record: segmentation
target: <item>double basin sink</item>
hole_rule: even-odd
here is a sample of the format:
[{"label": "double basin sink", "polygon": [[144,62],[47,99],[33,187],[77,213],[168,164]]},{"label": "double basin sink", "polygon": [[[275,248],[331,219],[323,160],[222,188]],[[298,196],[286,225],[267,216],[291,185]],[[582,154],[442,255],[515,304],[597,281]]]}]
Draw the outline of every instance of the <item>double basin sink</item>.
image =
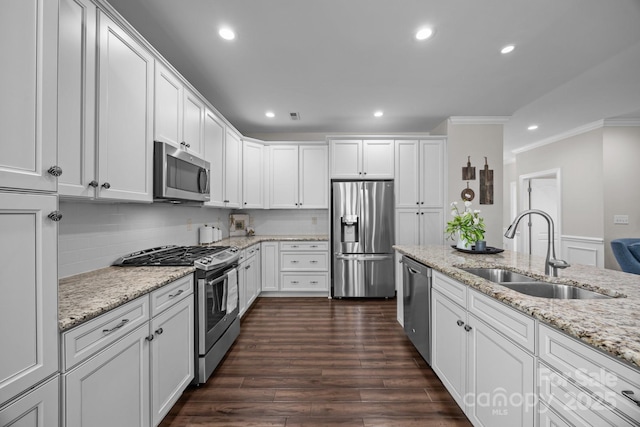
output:
[{"label": "double basin sink", "polygon": [[530,296],[553,299],[607,299],[612,297],[592,291],[569,285],[546,282],[508,270],[497,268],[460,268],[463,270],[505,287]]}]

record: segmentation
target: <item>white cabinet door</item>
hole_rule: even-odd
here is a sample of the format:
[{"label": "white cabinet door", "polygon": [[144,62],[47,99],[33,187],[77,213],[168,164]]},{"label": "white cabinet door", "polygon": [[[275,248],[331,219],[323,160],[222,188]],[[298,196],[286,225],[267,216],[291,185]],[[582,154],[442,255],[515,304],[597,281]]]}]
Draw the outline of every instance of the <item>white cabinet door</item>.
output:
[{"label": "white cabinet door", "polygon": [[363,157],[362,164],[362,177],[369,179],[394,179],[394,140],[364,140],[362,146]]},{"label": "white cabinet door", "polygon": [[25,427],[59,427],[59,377],[57,375],[4,408],[0,408],[0,426]]},{"label": "white cabinet door", "polygon": [[444,242],[444,226],[443,209],[421,209],[419,217],[420,217],[420,233],[419,233],[421,245],[442,245]]},{"label": "white cabinet door", "polygon": [[243,141],[243,153],[242,157],[243,161],[243,176],[242,180],[243,184],[243,208],[249,209],[254,208],[264,208],[263,187],[263,169],[264,145],[249,141]]},{"label": "white cabinet door", "polygon": [[203,125],[205,110],[205,106],[203,101],[189,90],[184,88],[183,113],[183,131],[181,143],[184,143],[181,148],[186,149],[191,153],[202,155],[203,136],[204,130]]},{"label": "white cabinet door", "polygon": [[466,413],[474,426],[499,427],[521,426],[530,427],[534,426],[535,401],[536,393],[534,375],[534,356],[530,354],[497,332],[474,316],[470,315],[468,321],[471,328],[468,332],[469,341],[468,366],[468,396]]},{"label": "white cabinet door", "polygon": [[178,148],[182,142],[183,126],[182,118],[183,106],[183,84],[175,75],[158,61],[155,61],[155,98],[154,119],[155,140],[172,144]]},{"label": "white cabinet door", "polygon": [[52,191],[57,190],[57,179],[46,171],[56,165],[57,59],[58,2],[46,0],[3,0],[0,16],[0,49],[3,59],[0,69],[0,127],[2,134],[0,141],[0,187]]},{"label": "white cabinet door", "polygon": [[241,208],[241,193],[242,187],[241,183],[242,173],[242,146],[240,138],[234,133],[227,130],[225,144],[225,200],[224,198],[225,207],[234,208]]},{"label": "white cabinet door", "polygon": [[299,207],[305,209],[328,209],[328,192],[329,188],[328,171],[328,148],[325,144],[318,146],[299,146]]},{"label": "white cabinet door", "polygon": [[418,209],[420,204],[419,183],[419,163],[420,159],[419,152],[419,145],[417,140],[400,140],[396,142],[395,168],[396,172],[395,183],[395,198],[396,208],[411,208]]},{"label": "white cabinet door", "polygon": [[57,197],[52,195],[29,195],[13,193],[0,193],[0,234],[2,242],[0,246],[0,282],[2,289],[0,300],[0,341],[2,345],[0,369],[0,405],[56,372],[58,368],[57,259],[57,224],[46,216],[57,208]]},{"label": "white cabinet door", "polygon": [[420,165],[419,169],[420,204],[422,208],[442,208],[444,204],[444,141],[440,140],[424,140],[420,142]]},{"label": "white cabinet door", "polygon": [[331,178],[362,178],[362,140],[331,140],[330,145],[331,167]]},{"label": "white cabinet door", "polygon": [[152,155],[153,137],[152,126],[153,72],[154,64],[153,57],[132,37],[104,14],[99,12],[99,53],[98,102],[99,106],[98,127],[98,191],[101,198],[152,202]]},{"label": "white cabinet door", "polygon": [[194,377],[194,301],[193,296],[188,296],[161,313],[152,319],[150,333],[155,337],[151,342],[151,405],[153,426],[158,425],[173,406]]},{"label": "white cabinet door", "polygon": [[261,291],[279,291],[279,242],[261,242]]},{"label": "white cabinet door", "polygon": [[204,121],[204,159],[210,162],[210,200],[204,204],[207,206],[224,207],[225,162],[225,152],[224,147],[225,139],[225,125],[211,110],[206,110]]},{"label": "white cabinet door", "polygon": [[250,258],[247,263],[245,267],[247,276],[246,286],[247,290],[247,300],[246,309],[249,309],[257,297],[258,296],[259,274],[260,276],[259,265],[259,255],[257,254]]},{"label": "white cabinet door", "polygon": [[420,212],[415,208],[411,209],[396,209],[396,216],[395,220],[396,224],[396,239],[395,243],[399,245],[420,245]]},{"label": "white cabinet door", "polygon": [[466,324],[466,310],[448,299],[437,290],[432,289],[432,367],[456,402],[461,408],[465,409],[465,400],[467,375],[466,371],[467,361],[467,337],[464,328]]},{"label": "white cabinet door", "polygon": [[147,339],[150,326],[145,324],[83,364],[63,375],[66,407],[64,425],[71,427],[91,426],[96,427],[127,426],[136,427],[148,427],[150,410],[149,403],[149,343]]},{"label": "white cabinet door", "polygon": [[58,164],[64,173],[58,178],[58,191],[59,195],[90,198],[95,197],[96,189],[89,184],[96,179],[95,166],[95,118],[96,86],[95,79],[96,47],[96,5],[89,0],[59,0],[59,24],[58,69]]},{"label": "white cabinet door", "polygon": [[271,173],[270,186],[270,209],[294,209],[298,207],[298,194],[299,190],[298,183],[298,162],[299,158],[298,151],[298,146],[292,145],[274,146],[270,146],[270,169]]}]

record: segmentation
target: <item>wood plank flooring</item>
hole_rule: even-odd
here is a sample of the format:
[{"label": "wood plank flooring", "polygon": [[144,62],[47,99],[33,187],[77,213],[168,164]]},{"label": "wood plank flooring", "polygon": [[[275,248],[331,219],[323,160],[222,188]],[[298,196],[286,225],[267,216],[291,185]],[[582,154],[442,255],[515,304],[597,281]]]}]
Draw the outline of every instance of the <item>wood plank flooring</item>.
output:
[{"label": "wood plank flooring", "polygon": [[458,427],[471,425],[433,372],[416,351],[396,320],[396,300],[332,300],[324,298],[259,298],[249,312],[244,315],[241,326],[241,334],[223,361],[205,385],[188,388],[162,423],[160,427],[217,426],[270,426],[291,427],[342,426],[376,427],[387,426],[410,427],[426,426]]}]

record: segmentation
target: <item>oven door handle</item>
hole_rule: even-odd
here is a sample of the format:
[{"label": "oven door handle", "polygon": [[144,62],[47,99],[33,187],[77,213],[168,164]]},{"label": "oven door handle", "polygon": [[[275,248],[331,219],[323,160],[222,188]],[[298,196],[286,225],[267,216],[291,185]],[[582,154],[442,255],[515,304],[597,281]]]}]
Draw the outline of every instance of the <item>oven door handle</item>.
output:
[{"label": "oven door handle", "polygon": [[210,281],[205,281],[205,286],[212,286],[217,284],[227,279],[227,274],[225,274],[219,277],[214,280]]}]

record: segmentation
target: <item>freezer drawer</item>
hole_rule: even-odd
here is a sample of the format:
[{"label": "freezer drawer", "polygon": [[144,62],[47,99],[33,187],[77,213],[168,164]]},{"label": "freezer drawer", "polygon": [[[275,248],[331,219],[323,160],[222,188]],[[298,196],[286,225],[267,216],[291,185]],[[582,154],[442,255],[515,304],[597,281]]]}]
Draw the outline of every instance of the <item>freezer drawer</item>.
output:
[{"label": "freezer drawer", "polygon": [[394,254],[367,255],[346,255],[336,254],[333,265],[333,297],[395,297],[394,268]]}]

